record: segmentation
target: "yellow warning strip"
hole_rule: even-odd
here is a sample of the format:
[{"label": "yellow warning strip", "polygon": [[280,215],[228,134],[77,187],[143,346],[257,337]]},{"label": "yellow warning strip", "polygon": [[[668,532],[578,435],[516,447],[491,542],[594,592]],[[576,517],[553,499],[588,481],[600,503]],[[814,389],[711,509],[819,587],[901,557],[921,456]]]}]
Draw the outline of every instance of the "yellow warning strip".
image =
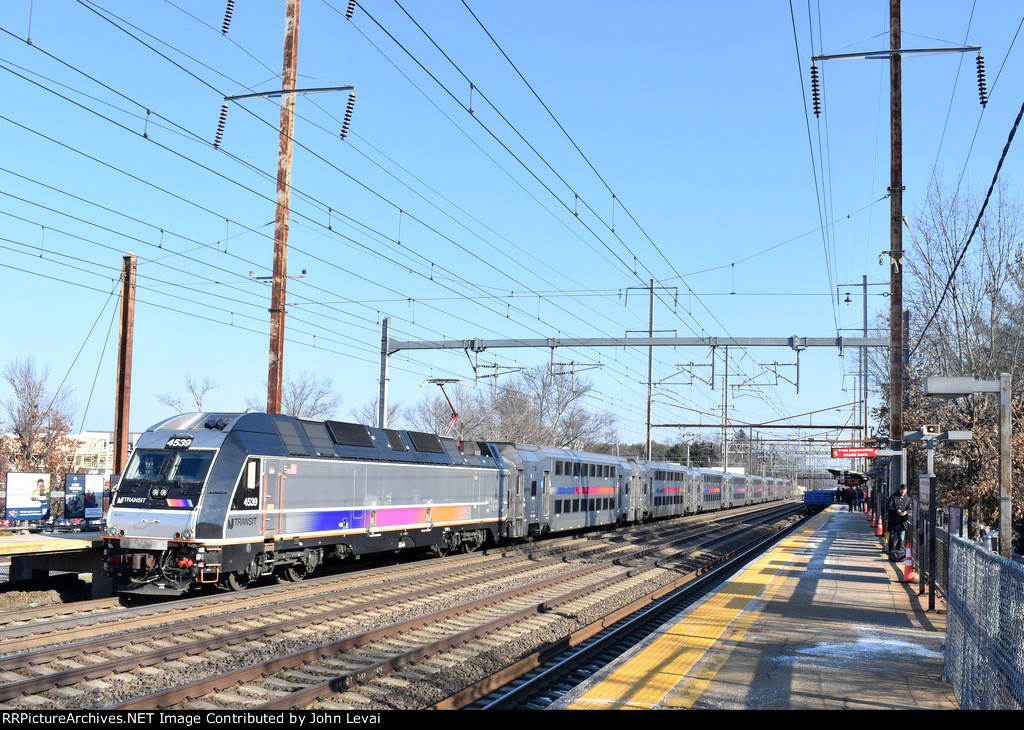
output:
[{"label": "yellow warning strip", "polygon": [[759,615],[764,606],[781,587],[781,580],[771,583],[771,579],[791,562],[823,519],[824,513],[750,565],[726,585],[695,608],[682,620],[672,626],[649,645],[569,704],[565,709],[649,709],[659,707],[690,708],[713,679],[732,651]]}]

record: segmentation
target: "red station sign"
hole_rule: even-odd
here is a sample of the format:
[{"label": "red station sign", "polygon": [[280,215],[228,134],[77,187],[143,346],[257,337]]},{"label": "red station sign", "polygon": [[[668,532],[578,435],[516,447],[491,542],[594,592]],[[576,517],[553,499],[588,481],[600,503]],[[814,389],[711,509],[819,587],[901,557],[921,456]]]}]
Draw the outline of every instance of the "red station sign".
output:
[{"label": "red station sign", "polygon": [[878,448],[872,447],[834,448],[832,450],[832,458],[870,458],[877,457]]}]

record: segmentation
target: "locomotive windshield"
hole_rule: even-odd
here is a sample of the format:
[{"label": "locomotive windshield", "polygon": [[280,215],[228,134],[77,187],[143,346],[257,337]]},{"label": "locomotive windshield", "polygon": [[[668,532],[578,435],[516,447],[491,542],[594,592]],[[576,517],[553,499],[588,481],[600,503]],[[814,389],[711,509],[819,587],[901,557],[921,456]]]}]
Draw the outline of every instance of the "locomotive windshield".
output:
[{"label": "locomotive windshield", "polygon": [[155,501],[171,507],[194,507],[201,491],[215,453],[214,451],[198,450],[136,449],[118,487],[116,504],[124,504]]}]

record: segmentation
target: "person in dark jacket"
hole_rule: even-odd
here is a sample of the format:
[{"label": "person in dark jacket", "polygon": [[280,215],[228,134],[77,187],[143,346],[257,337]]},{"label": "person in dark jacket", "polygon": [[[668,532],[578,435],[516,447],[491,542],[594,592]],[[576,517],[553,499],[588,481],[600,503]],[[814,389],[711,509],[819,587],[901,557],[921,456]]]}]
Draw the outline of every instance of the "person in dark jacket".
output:
[{"label": "person in dark jacket", "polygon": [[889,538],[890,556],[898,560],[898,555],[905,553],[905,535],[913,502],[907,494],[907,488],[905,484],[901,484],[897,493],[891,496],[888,504],[889,522]]}]

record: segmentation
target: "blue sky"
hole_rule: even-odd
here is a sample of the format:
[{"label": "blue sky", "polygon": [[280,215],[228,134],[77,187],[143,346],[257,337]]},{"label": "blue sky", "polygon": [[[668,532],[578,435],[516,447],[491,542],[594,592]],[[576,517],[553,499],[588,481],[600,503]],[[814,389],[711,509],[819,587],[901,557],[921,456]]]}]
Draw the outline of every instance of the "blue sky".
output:
[{"label": "blue sky", "polygon": [[[872,334],[887,309],[888,270],[877,259],[888,247],[888,63],[872,59],[821,62],[824,115],[810,112],[810,56],[888,48],[888,2],[684,2],[364,0],[347,20],[345,0],[303,0],[300,15],[299,87],[356,86],[351,132],[339,139],[348,97],[343,91],[298,97],[289,266],[289,297],[285,375],[303,370],[330,377],[344,400],[342,419],[376,397],[381,316],[391,316],[395,340],[624,336],[648,329],[647,282],[658,281],[654,328],[661,334],[764,337],[856,335],[862,323],[859,283],[867,275]],[[224,97],[280,88],[284,2],[235,2],[228,34],[221,34],[225,3],[7,0],[0,8],[0,74],[3,81],[0,262],[9,314],[0,361],[31,356],[74,393],[77,429],[112,429],[117,327],[111,325],[122,255],[130,250],[140,258],[130,427],[138,431],[170,414],[157,394],[184,396],[186,373],[218,383],[203,403],[209,410],[234,410],[266,393],[270,288],[257,278],[271,273],[279,100],[249,99],[231,103],[220,147],[212,146]],[[912,223],[934,172],[979,193],[987,188],[1021,102],[1022,56],[1015,39],[1024,11],[1018,3],[903,1],[904,48],[983,46],[990,103],[979,106],[973,52],[904,58],[904,207]],[[730,351],[730,384],[751,383],[730,393],[729,418],[755,423],[816,410],[814,424],[852,421],[857,355],[822,349],[801,354],[799,393],[792,349]],[[643,440],[646,349],[628,350],[558,350],[557,362],[575,361],[599,394],[591,406],[616,412],[622,441]],[[707,349],[656,351],[654,422],[718,421],[722,395],[688,373],[709,377]],[[428,378],[457,378],[478,388],[464,351],[401,353],[392,359],[391,401],[410,405],[429,392]],[[480,355],[481,366],[528,367],[550,361],[549,351],[494,350]],[[1020,151],[1012,147],[1000,175],[1014,190],[1020,175]],[[674,442],[679,429],[660,429],[654,438]],[[764,363],[779,363],[777,380]]]}]

